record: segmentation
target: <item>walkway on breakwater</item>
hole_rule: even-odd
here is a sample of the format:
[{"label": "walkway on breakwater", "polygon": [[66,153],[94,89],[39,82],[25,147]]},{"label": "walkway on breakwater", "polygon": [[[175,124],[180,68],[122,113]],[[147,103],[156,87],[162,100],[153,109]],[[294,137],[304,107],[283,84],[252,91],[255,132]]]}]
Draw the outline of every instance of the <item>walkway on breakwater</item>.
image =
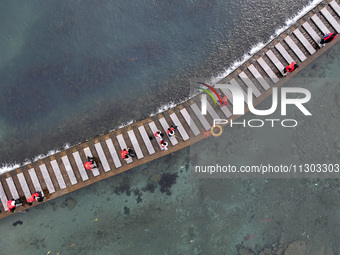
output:
[{"label": "walkway on breakwater", "polygon": [[[228,97],[228,104],[222,107],[214,106],[208,97],[207,115],[203,116],[200,111],[200,98],[197,96],[169,110],[73,147],[32,163],[0,175],[0,219],[13,214],[8,212],[6,203],[8,199],[21,197],[25,201],[34,191],[43,191],[45,198],[44,202],[84,187],[93,183],[110,177],[188,146],[204,138],[203,132],[210,130],[213,119],[234,119],[238,117],[232,115],[232,96],[228,90],[223,89],[217,91]],[[252,87],[254,106],[271,94],[271,87],[280,87],[339,40],[339,38],[321,49],[319,43],[323,35],[330,32],[340,33],[340,0],[322,2],[263,48],[238,68],[222,80],[221,83],[230,83],[240,87],[246,96],[247,87]],[[159,128],[164,134],[171,124],[178,125],[176,136],[170,139],[166,138],[169,144],[169,150],[162,150],[154,139],[149,139]],[[120,154],[121,150],[127,147],[133,148],[137,157],[127,162],[121,159]],[[86,156],[94,156],[99,168],[92,171],[85,170]],[[294,61],[301,67],[283,78],[282,73],[284,67]],[[29,208],[26,202],[15,210],[19,212]]]}]

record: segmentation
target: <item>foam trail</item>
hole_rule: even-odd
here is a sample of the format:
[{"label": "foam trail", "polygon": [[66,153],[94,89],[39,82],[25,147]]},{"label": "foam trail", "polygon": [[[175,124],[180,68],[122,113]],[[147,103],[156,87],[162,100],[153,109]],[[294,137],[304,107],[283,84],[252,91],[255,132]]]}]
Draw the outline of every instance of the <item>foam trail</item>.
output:
[{"label": "foam trail", "polygon": [[0,174],[7,172],[20,167],[22,165],[18,163],[14,163],[12,164],[3,164],[1,168],[0,169]]},{"label": "foam trail", "polygon": [[224,78],[236,69],[250,58],[256,53],[268,44],[279,35],[300,19],[303,16],[315,7],[321,2],[324,0],[312,0],[309,4],[304,7],[294,16],[293,17],[286,20],[284,25],[276,30],[274,34],[270,36],[269,40],[266,42],[260,42],[253,46],[251,48],[249,52],[245,54],[239,59],[234,62],[225,70],[219,74],[215,77],[212,77],[208,82],[208,83],[213,84],[215,84]]},{"label": "foam trail", "polygon": [[[28,164],[30,164],[37,161],[55,154],[75,146],[81,143],[82,143],[86,141],[82,141],[74,144],[66,143],[63,147],[62,149],[53,149],[44,154],[40,154],[36,156],[31,160],[27,159],[25,161],[21,163],[17,163],[17,162],[10,164],[2,164],[2,166],[0,168],[0,174],[10,171]],[[123,123],[116,128],[113,129],[108,132],[110,132],[122,128],[131,124],[135,122],[134,120],[130,120],[130,121]],[[104,134],[102,134],[97,135],[100,136]]]},{"label": "foam trail", "polygon": [[[40,154],[36,156],[31,160],[27,159],[23,162],[21,163],[17,163],[17,162],[10,164],[2,164],[2,166],[0,168],[0,174],[10,171],[28,164],[30,164],[37,161],[42,159],[60,152],[75,146],[81,143],[86,142],[84,141],[73,144],[67,143],[62,147],[64,148],[60,149],[53,149],[44,154]],[[135,122],[134,120],[130,120],[130,121],[123,123],[116,128],[113,129],[108,132],[110,132],[122,128],[131,124]],[[99,134],[99,136],[102,135],[104,134]]]},{"label": "foam trail", "polygon": [[[166,104],[161,106],[162,107],[160,107],[154,112],[150,114],[150,117],[160,113],[168,110],[169,109],[174,108],[177,104],[174,102],[170,102]],[[183,100],[185,101],[188,99]]]},{"label": "foam trail", "polygon": [[[0,167],[0,174],[7,172],[20,167],[24,165],[31,164],[29,163],[35,162],[39,160],[55,154],[62,151],[67,149],[71,147],[71,144],[67,143],[66,143],[63,148],[64,149],[53,149],[49,151],[45,154],[41,154],[34,157],[33,160],[26,159],[24,162],[20,163],[4,164]],[[77,144],[73,145],[74,146]]]},{"label": "foam trail", "polygon": [[132,120],[128,121],[124,123],[123,123],[117,127],[110,130],[109,132],[113,132],[114,131],[122,128],[129,125],[133,124],[135,121],[136,120]]}]

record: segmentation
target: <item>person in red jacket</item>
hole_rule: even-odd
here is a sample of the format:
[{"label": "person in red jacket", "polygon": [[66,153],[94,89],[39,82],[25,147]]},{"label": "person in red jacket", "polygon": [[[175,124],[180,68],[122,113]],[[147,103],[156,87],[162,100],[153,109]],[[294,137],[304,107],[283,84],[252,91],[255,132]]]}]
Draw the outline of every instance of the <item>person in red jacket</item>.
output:
[{"label": "person in red jacket", "polygon": [[167,129],[167,133],[170,139],[171,138],[175,135],[175,130],[173,126],[172,125]]},{"label": "person in red jacket", "polygon": [[14,200],[13,198],[9,200],[8,199],[7,204],[8,210],[11,212],[15,212],[16,206],[16,205],[21,204],[24,202],[21,199],[21,198]]},{"label": "person in red jacket", "polygon": [[85,169],[90,170],[94,170],[92,169],[97,168],[94,164],[95,162],[93,157],[89,157],[88,155],[87,160],[86,164],[85,162],[84,165]]},{"label": "person in red jacket", "polygon": [[292,72],[299,67],[295,62],[292,62],[290,65],[286,66],[283,72],[286,74],[288,72]]},{"label": "person in red jacket", "polygon": [[15,212],[16,206],[15,200],[12,198],[12,199],[7,201],[7,207],[10,212]]},{"label": "person in red jacket", "polygon": [[320,42],[321,45],[324,46],[325,46],[325,44],[330,42],[334,40],[337,36],[339,34],[335,33],[329,33],[324,36],[323,37]]},{"label": "person in red jacket", "polygon": [[123,160],[124,159],[126,161],[127,161],[129,157],[129,153],[127,149],[128,148],[124,148],[121,152],[121,156]]},{"label": "person in red jacket", "polygon": [[36,201],[41,202],[43,201],[43,197],[41,192],[37,192],[33,194],[32,194],[30,198],[27,199],[28,205],[31,206],[32,204],[32,202]]},{"label": "person in red jacket", "polygon": [[165,135],[159,130],[155,132],[154,135],[157,139],[163,139],[161,138]]},{"label": "person in red jacket", "polygon": [[221,96],[222,106],[226,106],[227,104],[227,95],[224,95],[224,97],[221,93],[220,98]]},{"label": "person in red jacket", "polygon": [[163,150],[168,150],[167,145],[168,147],[168,143],[166,141],[162,140],[161,139],[160,144]]}]

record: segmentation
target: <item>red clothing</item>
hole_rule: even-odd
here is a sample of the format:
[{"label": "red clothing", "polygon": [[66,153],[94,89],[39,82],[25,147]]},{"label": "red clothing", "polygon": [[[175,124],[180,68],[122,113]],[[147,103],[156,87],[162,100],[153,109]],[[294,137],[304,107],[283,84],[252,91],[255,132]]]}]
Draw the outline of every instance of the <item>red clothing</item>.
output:
[{"label": "red clothing", "polygon": [[157,138],[161,138],[161,134],[160,136],[161,132],[159,131],[158,131],[154,134]]},{"label": "red clothing", "polygon": [[128,151],[127,150],[123,150],[122,149],[121,154],[122,159],[126,159],[126,157],[124,157],[128,155]]},{"label": "red clothing", "polygon": [[84,164],[84,165],[87,170],[91,170],[92,168],[92,163],[89,161]]},{"label": "red clothing", "polygon": [[227,97],[225,94],[224,96],[221,100],[222,102],[222,106],[228,105],[227,104]]},{"label": "red clothing", "polygon": [[27,199],[27,202],[32,202],[37,201],[35,200],[39,197],[39,193],[35,193],[31,195],[31,197]]},{"label": "red clothing", "polygon": [[295,64],[297,63],[293,62],[291,64],[286,67],[286,70],[287,72],[291,72],[295,70]]},{"label": "red clothing", "polygon": [[[167,133],[168,135],[173,135],[174,133],[174,129],[175,128],[171,127],[167,130]],[[170,133],[171,131],[171,134]]]},{"label": "red clothing", "polygon": [[160,145],[161,145],[163,149],[167,149],[167,147],[168,143],[163,140],[160,141]]},{"label": "red clothing", "polygon": [[334,40],[336,38],[337,34],[334,35],[334,33],[330,33],[323,37],[323,40],[326,41],[330,39],[332,40],[330,42]]},{"label": "red clothing", "polygon": [[8,200],[7,203],[8,210],[11,210],[16,208],[15,201],[13,200]]}]

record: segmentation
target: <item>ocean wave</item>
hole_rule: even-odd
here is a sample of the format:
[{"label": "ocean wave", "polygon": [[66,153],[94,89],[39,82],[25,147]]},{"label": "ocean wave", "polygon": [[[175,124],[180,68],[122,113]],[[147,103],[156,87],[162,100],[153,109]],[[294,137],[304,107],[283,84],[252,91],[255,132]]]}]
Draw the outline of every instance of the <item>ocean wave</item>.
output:
[{"label": "ocean wave", "polygon": [[[154,112],[150,114],[150,118],[151,117],[155,115],[166,111],[170,109],[176,107],[174,106],[178,105],[178,104],[174,102],[170,102],[166,104],[165,104],[160,107]],[[190,98],[186,98],[188,99],[183,100],[184,103],[186,101]]]},{"label": "ocean wave", "polygon": [[[132,124],[136,121],[135,120],[132,120],[125,122],[121,124],[115,128],[111,129],[110,132],[113,132],[114,131],[122,128]],[[100,134],[103,135],[105,134]]]}]

